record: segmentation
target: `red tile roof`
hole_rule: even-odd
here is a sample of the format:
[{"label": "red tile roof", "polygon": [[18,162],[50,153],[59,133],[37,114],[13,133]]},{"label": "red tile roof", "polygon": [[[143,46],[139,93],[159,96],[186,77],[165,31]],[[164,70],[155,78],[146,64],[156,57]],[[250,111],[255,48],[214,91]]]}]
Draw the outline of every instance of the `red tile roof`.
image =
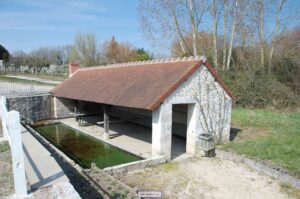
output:
[{"label": "red tile roof", "polygon": [[[178,61],[156,63],[151,63],[129,64],[126,66],[104,67],[99,67],[83,68],[78,70],[70,77],[54,88],[51,92],[53,96],[100,103],[128,107],[154,110],[180,85],[204,63],[200,60],[180,60]],[[205,65],[228,94],[230,96],[234,98],[232,93],[210,65],[205,63]]]}]

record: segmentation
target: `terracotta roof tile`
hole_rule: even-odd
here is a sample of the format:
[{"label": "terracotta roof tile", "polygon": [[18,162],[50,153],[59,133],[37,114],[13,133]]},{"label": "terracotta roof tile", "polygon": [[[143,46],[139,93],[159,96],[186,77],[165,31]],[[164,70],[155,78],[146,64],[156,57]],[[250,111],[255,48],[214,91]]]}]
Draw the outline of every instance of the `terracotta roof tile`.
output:
[{"label": "terracotta roof tile", "polygon": [[[181,84],[203,64],[201,60],[174,61],[155,63],[145,63],[141,62],[125,66],[123,64],[116,67],[95,67],[88,69],[81,69],[75,72],[72,76],[68,78],[52,90],[51,92],[53,96],[93,102],[136,108],[154,110]],[[206,64],[209,70],[225,89],[230,96],[233,96],[231,92],[215,72],[211,66]]]}]

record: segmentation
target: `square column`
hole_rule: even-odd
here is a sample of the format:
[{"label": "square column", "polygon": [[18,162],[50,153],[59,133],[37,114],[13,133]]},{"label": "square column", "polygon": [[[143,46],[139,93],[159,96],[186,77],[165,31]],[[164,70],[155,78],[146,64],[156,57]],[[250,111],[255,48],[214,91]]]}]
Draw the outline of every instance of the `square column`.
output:
[{"label": "square column", "polygon": [[162,104],[160,107],[153,111],[152,116],[152,155],[153,157],[161,155],[164,155],[167,161],[171,160],[171,152],[172,130],[172,104]]},{"label": "square column", "polygon": [[198,121],[198,111],[196,104],[188,104],[188,108],[187,123],[187,131],[186,148],[186,152],[192,155],[195,155],[196,151],[197,132],[197,128],[199,131]]},{"label": "square column", "polygon": [[109,111],[106,109],[109,109],[105,106],[103,106],[104,122],[104,132],[103,136],[104,140],[108,140],[110,138],[109,129],[109,117],[107,112]]}]

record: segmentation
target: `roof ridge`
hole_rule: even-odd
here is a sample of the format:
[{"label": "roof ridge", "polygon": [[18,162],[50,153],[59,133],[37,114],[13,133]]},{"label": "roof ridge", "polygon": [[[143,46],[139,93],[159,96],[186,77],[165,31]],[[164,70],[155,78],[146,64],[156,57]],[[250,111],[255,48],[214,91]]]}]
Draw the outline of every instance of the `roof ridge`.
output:
[{"label": "roof ridge", "polygon": [[124,63],[120,63],[104,65],[96,66],[81,68],[77,71],[83,71],[97,69],[106,68],[125,67],[130,66],[134,66],[143,64],[143,65],[147,64],[164,63],[182,62],[185,61],[201,61],[204,63],[206,63],[207,59],[205,56],[199,56],[193,57],[195,56],[192,56],[188,57],[177,57],[161,59],[148,60],[144,61],[137,61]]}]

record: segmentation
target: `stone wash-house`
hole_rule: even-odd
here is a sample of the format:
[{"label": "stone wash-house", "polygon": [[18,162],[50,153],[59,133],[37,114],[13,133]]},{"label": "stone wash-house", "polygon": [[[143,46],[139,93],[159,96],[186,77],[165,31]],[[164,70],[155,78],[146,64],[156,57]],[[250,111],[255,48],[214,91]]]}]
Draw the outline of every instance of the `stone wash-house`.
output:
[{"label": "stone wash-house", "polygon": [[[214,68],[206,62],[206,58],[204,56],[195,58],[183,58],[137,62],[85,68],[81,68],[72,73],[68,78],[51,91],[54,98],[54,114],[56,118],[68,117],[70,112],[80,109],[79,102],[89,102],[100,105],[110,107],[108,115],[123,118],[140,115],[141,119],[133,120],[135,122],[152,128],[152,156],[164,155],[168,161],[171,159],[171,151],[172,133],[185,137],[186,143],[186,153],[193,154],[197,153],[197,144],[198,135],[205,133],[213,134],[215,142],[224,142],[229,141],[232,102],[234,97],[232,93],[217,74]],[[181,124],[184,120],[187,126],[183,132],[178,130],[180,125],[176,129],[176,124]],[[187,109],[186,113],[179,114],[180,110],[184,105]],[[101,111],[101,108],[93,108],[89,111]],[[70,71],[74,71],[73,67]]]}]

